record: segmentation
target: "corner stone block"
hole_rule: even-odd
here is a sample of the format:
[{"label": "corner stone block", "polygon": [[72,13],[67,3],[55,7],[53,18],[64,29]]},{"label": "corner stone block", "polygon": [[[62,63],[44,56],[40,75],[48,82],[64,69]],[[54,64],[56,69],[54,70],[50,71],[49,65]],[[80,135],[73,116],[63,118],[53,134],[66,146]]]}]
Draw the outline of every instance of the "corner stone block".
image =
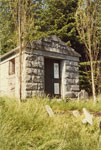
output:
[{"label": "corner stone block", "polygon": [[32,82],[41,83],[45,82],[44,81],[44,77],[42,76],[32,76]]},{"label": "corner stone block", "polygon": [[27,84],[26,85],[26,90],[37,90],[38,86],[37,87],[37,83],[29,83]]},{"label": "corner stone block", "polygon": [[78,62],[68,61],[66,61],[66,66],[74,66],[78,67]]},{"label": "corner stone block", "polygon": [[32,75],[32,68],[26,68],[26,74],[30,75],[31,73]]},{"label": "corner stone block", "polygon": [[44,83],[38,83],[38,90],[44,90]]},{"label": "corner stone block", "polygon": [[32,62],[30,61],[26,61],[26,67],[31,68],[32,66]]},{"label": "corner stone block", "polygon": [[39,69],[38,70],[38,76],[43,76],[44,74],[44,70],[42,69],[43,70]]},{"label": "corner stone block", "polygon": [[37,59],[38,61],[43,62],[44,62],[44,57],[42,56],[38,56]]},{"label": "corner stone block", "polygon": [[26,82],[32,82],[32,76],[31,75],[27,75],[26,80]]},{"label": "corner stone block", "polygon": [[36,68],[27,68],[26,71],[27,75],[37,75],[38,71]]},{"label": "corner stone block", "polygon": [[32,97],[32,92],[30,91],[26,91],[26,98]]},{"label": "corner stone block", "polygon": [[37,56],[35,55],[28,55],[26,58],[26,60],[33,61],[37,59]]},{"label": "corner stone block", "polygon": [[71,79],[79,79],[79,74],[78,73],[66,72],[65,77]]},{"label": "corner stone block", "polygon": [[70,90],[75,91],[79,91],[79,85],[71,85],[71,86]]},{"label": "corner stone block", "polygon": [[66,68],[66,72],[70,71],[71,72],[78,72],[79,70],[79,68],[78,67],[68,66]]}]

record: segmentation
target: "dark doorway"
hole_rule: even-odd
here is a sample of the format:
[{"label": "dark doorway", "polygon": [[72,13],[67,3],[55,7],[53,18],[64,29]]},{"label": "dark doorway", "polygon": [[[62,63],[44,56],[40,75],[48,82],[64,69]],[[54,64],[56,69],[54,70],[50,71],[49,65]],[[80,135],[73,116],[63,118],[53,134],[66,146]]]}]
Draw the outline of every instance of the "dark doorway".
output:
[{"label": "dark doorway", "polygon": [[59,97],[61,96],[61,85],[60,70],[60,60],[55,59],[45,58],[45,63],[44,61],[45,67],[45,91],[46,95],[48,95],[52,97],[54,96]]}]

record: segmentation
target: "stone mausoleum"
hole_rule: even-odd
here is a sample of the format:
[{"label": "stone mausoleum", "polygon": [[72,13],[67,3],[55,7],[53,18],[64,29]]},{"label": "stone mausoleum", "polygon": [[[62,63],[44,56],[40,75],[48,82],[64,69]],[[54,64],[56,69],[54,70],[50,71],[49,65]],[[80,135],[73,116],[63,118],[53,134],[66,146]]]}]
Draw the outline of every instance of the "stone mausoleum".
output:
[{"label": "stone mausoleum", "polygon": [[[32,44],[27,44],[26,47],[23,47],[22,56],[22,89],[21,94],[22,92],[22,98],[31,97],[37,95],[47,95],[60,97],[64,98],[69,95],[69,96],[73,94],[76,95],[79,91],[79,66],[78,66],[80,54],[79,54],[73,49],[54,35],[53,35],[31,43]],[[19,97],[19,47],[17,47],[9,52],[2,56],[1,55],[0,68],[0,94],[17,97]]]}]

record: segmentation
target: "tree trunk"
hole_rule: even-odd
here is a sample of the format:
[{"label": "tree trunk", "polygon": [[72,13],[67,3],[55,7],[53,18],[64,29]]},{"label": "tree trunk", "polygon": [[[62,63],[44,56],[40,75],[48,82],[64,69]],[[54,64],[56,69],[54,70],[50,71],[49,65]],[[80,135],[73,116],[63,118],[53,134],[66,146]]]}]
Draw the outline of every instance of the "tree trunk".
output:
[{"label": "tree trunk", "polygon": [[90,58],[91,70],[91,74],[92,86],[93,99],[96,104],[96,97],[95,86],[94,75],[93,62],[91,54],[90,53]]},{"label": "tree trunk", "polygon": [[20,45],[19,52],[19,102],[21,102],[22,96],[22,38],[21,25],[21,1],[19,0],[19,47]]}]

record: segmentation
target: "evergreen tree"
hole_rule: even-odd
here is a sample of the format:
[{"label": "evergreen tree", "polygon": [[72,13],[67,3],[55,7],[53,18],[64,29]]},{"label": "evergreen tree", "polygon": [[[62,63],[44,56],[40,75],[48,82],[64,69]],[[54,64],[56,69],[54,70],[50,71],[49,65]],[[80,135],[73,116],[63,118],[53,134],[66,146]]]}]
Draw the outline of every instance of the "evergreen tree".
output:
[{"label": "evergreen tree", "polygon": [[81,47],[83,46],[80,42],[79,36],[78,36],[76,28],[75,17],[75,13],[77,8],[77,4],[78,0],[46,0],[38,2],[38,6],[40,6],[40,7],[37,11],[36,9],[35,23],[35,27],[31,33],[30,36],[31,38],[29,39],[37,39],[41,37],[45,37],[49,35],[53,35],[54,34],[61,38],[61,40],[62,40],[67,43],[67,44],[71,46],[79,52],[80,52],[82,48]]},{"label": "evergreen tree", "polygon": [[[1,54],[2,54],[14,48],[19,45],[19,34],[18,30],[19,26],[19,17],[18,13],[19,9],[19,0],[12,0],[14,1],[8,0],[4,0],[6,1],[0,0],[0,29],[1,49]],[[28,0],[22,0],[20,4],[21,10],[21,21],[22,41],[24,42],[26,38],[27,34],[27,33],[29,30],[31,25],[34,24],[33,13],[33,7],[34,5],[33,0],[32,1]]]},{"label": "evergreen tree", "polygon": [[[79,37],[77,33],[75,19],[75,13],[77,8],[77,4],[78,0],[29,0],[23,0],[21,1],[22,19],[22,33],[23,41],[28,42],[39,39],[46,36],[54,34],[61,38],[61,39],[80,53],[82,54],[83,46],[80,41]],[[19,45],[18,40],[18,1],[20,0],[13,0],[11,3],[11,0],[0,0],[1,4],[0,20],[1,20],[0,24],[1,30],[1,40],[2,46],[1,44],[2,49],[2,53],[6,52]]]},{"label": "evergreen tree", "polygon": [[8,0],[2,1],[4,0],[0,0],[0,33],[1,49],[1,54],[2,54],[8,51],[8,50],[13,48],[17,46],[16,33],[15,29],[15,25],[14,20],[13,20],[10,6]]}]

